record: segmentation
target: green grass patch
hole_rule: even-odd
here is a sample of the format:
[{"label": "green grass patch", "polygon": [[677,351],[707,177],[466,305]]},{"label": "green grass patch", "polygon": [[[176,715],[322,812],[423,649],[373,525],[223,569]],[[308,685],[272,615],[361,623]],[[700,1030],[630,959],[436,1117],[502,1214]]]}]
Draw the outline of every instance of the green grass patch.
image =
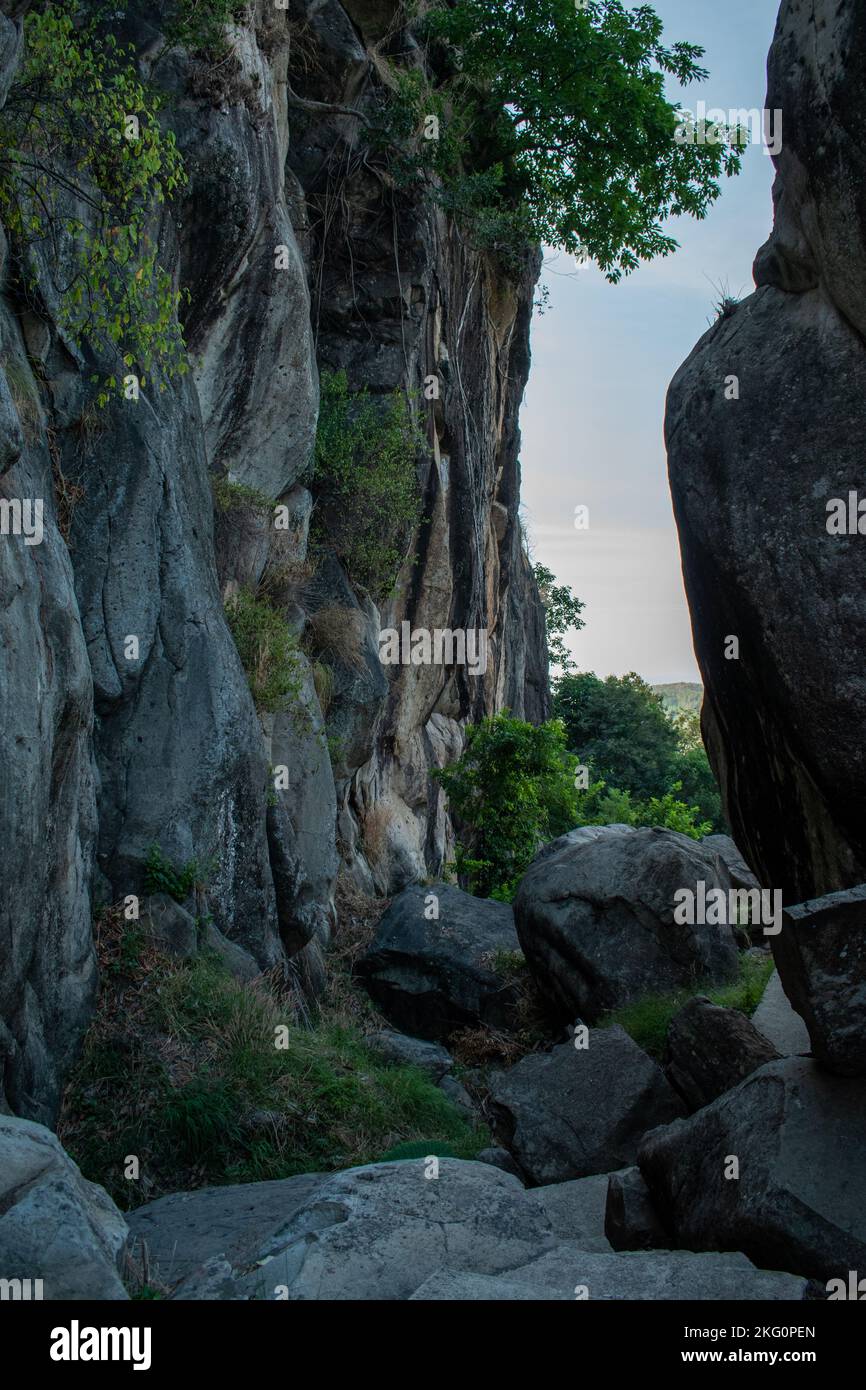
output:
[{"label": "green grass patch", "polygon": [[[103,984],[97,1016],[67,1090],[60,1127],[65,1145],[87,1177],[102,1184],[126,1210],[167,1192],[215,1184],[282,1178],[309,1171],[330,1171],[395,1156],[409,1157],[406,1144],[430,1153],[472,1158],[490,1141],[486,1131],[476,1130],[421,1070],[389,1065],[367,1047],[358,1020],[324,1016],[312,1027],[294,1019],[291,1004],[267,978],[253,986],[236,981],[215,957],[202,956],[188,963],[169,959],[148,948],[132,972],[119,975],[116,961],[129,962],[124,952],[125,925],[119,920],[99,933]],[[140,1159],[140,1180],[129,1180],[124,1172],[130,1155]]]},{"label": "green grass patch", "polygon": [[250,509],[263,512],[272,512],[276,505],[267,494],[249,486],[235,482],[224,476],[210,478],[215,504],[219,511],[228,512],[238,509]]},{"label": "green grass patch", "polygon": [[760,1002],[774,967],[772,958],[765,961],[744,954],[740,960],[740,978],[724,986],[698,985],[667,994],[649,995],[631,1004],[607,1014],[599,1023],[598,1027],[608,1027],[619,1024],[641,1048],[658,1060],[663,1054],[669,1025],[675,1014],[697,994],[705,995],[719,1006],[739,1010],[751,1017]]},{"label": "green grass patch", "polygon": [[263,597],[242,589],[226,603],[226,617],[241,659],[256,706],[261,712],[278,712],[288,710],[299,698],[303,683],[303,671],[298,644],[281,613]]}]

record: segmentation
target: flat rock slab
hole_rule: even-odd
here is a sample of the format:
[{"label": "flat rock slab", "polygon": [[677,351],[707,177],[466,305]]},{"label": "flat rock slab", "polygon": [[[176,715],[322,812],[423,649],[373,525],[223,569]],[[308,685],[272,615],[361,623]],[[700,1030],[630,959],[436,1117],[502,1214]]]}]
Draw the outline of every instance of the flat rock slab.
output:
[{"label": "flat rock slab", "polygon": [[172,1287],[220,1256],[237,1268],[252,1264],[261,1245],[283,1227],[320,1186],[325,1175],[306,1174],[286,1179],[205,1189],[163,1197],[130,1213],[127,1218],[131,1243],[146,1243],[151,1271],[158,1281]]},{"label": "flat rock slab", "polygon": [[588,1177],[526,1190],[527,1198],[540,1206],[550,1221],[554,1234],[560,1239],[580,1244],[583,1249],[609,1253],[612,1248],[605,1234],[605,1215],[610,1174],[599,1174]]},{"label": "flat rock slab", "polygon": [[539,1256],[556,1243],[542,1210],[527,1200],[519,1180],[491,1166],[452,1159],[440,1159],[437,1178],[424,1176],[430,1170],[424,1160],[369,1165],[333,1175],[259,1251],[260,1268],[238,1282],[242,1296],[274,1299],[277,1288],[290,1300],[406,1300],[424,1279],[441,1268],[496,1275]]},{"label": "flat rock slab", "polygon": [[433,1275],[413,1293],[412,1300],[531,1301],[802,1301],[809,1282],[796,1276],[757,1269],[743,1254],[699,1254],[682,1251],[631,1252],[620,1254],[589,1253],[574,1245],[562,1244],[534,1262],[496,1277],[450,1272]]},{"label": "flat rock slab", "polygon": [[811,1043],[806,1025],[803,1019],[793,1008],[784,990],[778,971],[773,971],[761,1001],[752,1017],[752,1023],[770,1042],[781,1056],[809,1055],[811,1051]]}]

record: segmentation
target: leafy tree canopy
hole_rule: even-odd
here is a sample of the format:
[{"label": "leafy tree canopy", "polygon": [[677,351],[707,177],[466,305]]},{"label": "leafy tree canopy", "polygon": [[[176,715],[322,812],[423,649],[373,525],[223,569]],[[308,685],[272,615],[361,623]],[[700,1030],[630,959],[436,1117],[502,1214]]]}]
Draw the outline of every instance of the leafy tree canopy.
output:
[{"label": "leafy tree canopy", "polygon": [[464,886],[479,896],[510,900],[526,867],[542,844],[574,827],[577,823],[577,798],[574,782],[574,758],[568,754],[564,727],[556,720],[535,727],[504,712],[467,728],[465,751],[458,762],[435,773],[446,790],[451,811],[459,825],[455,867]]},{"label": "leafy tree canopy", "polygon": [[592,0],[581,10],[570,0],[461,0],[437,5],[427,17],[427,32],[447,45],[444,84],[451,99],[452,116],[467,134],[466,170],[482,181],[474,192],[466,182],[451,188],[457,203],[473,204],[491,221],[497,198],[517,196],[528,215],[526,228],[535,240],[596,261],[612,283],[654,256],[669,254],[678,244],[662,227],[672,215],[703,219],[720,193],[719,176],[740,171],[739,133],[714,129],[711,140],[680,143],[674,137],[682,118],[664,91],[667,76],[684,85],[708,76],[700,61],[704,49],[690,42],[663,43],[663,23],[648,3],[628,10],[620,0]]},{"label": "leafy tree canopy", "polygon": [[589,671],[565,676],[557,685],[554,700],[554,711],[566,728],[568,745],[581,762],[591,767],[594,775],[610,786],[626,790],[641,799],[665,796],[677,775],[678,744],[677,733],[666,713],[662,701],[636,673],[602,680]]}]

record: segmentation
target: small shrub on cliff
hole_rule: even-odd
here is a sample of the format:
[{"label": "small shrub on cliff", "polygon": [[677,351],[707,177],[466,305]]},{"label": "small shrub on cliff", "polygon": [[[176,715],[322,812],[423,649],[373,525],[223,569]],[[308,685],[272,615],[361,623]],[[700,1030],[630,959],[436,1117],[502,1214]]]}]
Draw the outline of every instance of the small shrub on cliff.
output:
[{"label": "small shrub on cliff", "polygon": [[556,720],[537,727],[502,712],[466,729],[466,747],[461,760],[435,773],[445,789],[458,830],[455,866],[462,885],[478,896],[510,901],[528,864],[542,844],[577,825],[577,800],[574,784],[574,757],[567,752],[563,725]]},{"label": "small shrub on cliff", "polygon": [[249,7],[247,0],[175,0],[165,26],[165,33],[168,44],[184,46],[191,51],[216,59],[224,57],[228,49],[226,29],[229,24],[242,20]]},{"label": "small shrub on cliff", "polygon": [[226,617],[244,667],[256,707],[263,712],[281,712],[296,702],[303,684],[303,675],[298,645],[280,612],[262,597],[258,597],[246,590],[242,590],[226,602]]},{"label": "small shrub on cliff", "polygon": [[[75,11],[50,4],[25,16],[25,55],[0,116],[0,217],[10,233],[22,279],[34,284],[40,274],[51,278],[61,328],[74,341],[119,354],[125,367],[137,372],[143,385],[155,369],[165,377],[188,370],[178,312],[181,296],[159,261],[154,222],[157,207],[179,191],[184,181],[183,163],[173,135],[159,124],[159,96],[139,83],[132,53],[121,50],[113,36],[100,30],[95,18],[77,25]],[[99,395],[103,404],[120,383],[110,375]]]},{"label": "small shrub on cliff", "polygon": [[426,445],[403,394],[398,391],[378,401],[366,391],[349,392],[345,371],[322,374],[320,413],[315,452],[314,484],[320,508],[320,530],[335,549],[353,580],[367,588],[375,601],[386,597],[393,589],[412,534],[421,520],[421,502],[416,463]]},{"label": "small shrub on cliff", "polygon": [[144,891],[146,895],[165,894],[171,897],[178,903],[184,903],[201,879],[201,871],[197,861],[193,860],[180,867],[176,867],[166,858],[158,845],[154,844],[149,848],[145,863]]}]

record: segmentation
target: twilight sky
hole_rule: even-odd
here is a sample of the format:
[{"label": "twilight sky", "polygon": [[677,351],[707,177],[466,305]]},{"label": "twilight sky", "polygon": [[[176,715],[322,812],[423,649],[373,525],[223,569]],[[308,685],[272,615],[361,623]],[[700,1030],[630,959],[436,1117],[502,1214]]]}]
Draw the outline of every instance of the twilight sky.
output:
[{"label": "twilight sky", "polygon": [[[652,683],[699,679],[681,576],[679,551],[668,490],[662,430],[665,394],[673,374],[708,327],[718,284],[740,298],[752,291],[751,264],[772,226],[772,161],[760,146],[750,145],[739,178],[723,181],[722,196],[703,223],[678,218],[669,227],[681,250],[637,271],[617,286],[609,286],[595,266],[575,271],[573,261],[550,254],[543,273],[552,306],[534,321],[532,369],[522,414],[523,511],[534,559],[546,565],[584,601],[586,626],[570,643],[579,667],[605,675],[636,670]],[[709,82],[670,95],[692,111],[699,100],[726,110],[764,106],[767,56],[779,0],[653,0],[669,41],[687,40],[704,45]],[[574,530],[574,509],[589,506],[590,530]]]}]

